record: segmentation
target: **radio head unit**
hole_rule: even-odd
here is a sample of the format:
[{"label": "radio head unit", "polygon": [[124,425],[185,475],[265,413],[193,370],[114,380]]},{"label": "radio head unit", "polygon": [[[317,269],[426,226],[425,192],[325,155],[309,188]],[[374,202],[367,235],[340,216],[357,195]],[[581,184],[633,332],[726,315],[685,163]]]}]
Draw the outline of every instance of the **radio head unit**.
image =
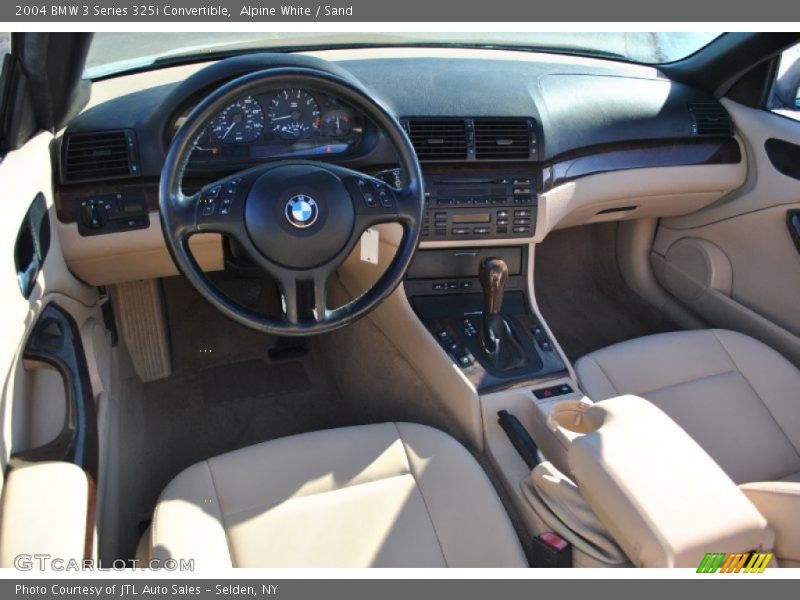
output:
[{"label": "radio head unit", "polygon": [[528,238],[534,235],[537,209],[536,180],[532,173],[515,172],[463,177],[454,174],[426,175],[426,207],[421,239],[425,241],[513,238]]}]

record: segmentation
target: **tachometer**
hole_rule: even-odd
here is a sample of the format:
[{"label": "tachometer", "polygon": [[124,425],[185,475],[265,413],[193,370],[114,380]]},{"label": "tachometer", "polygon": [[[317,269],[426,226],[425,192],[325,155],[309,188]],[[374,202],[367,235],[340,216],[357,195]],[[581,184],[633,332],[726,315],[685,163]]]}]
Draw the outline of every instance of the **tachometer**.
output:
[{"label": "tachometer", "polygon": [[263,131],[265,122],[263,110],[258,101],[252,96],[247,96],[229,106],[213,119],[211,123],[211,131],[216,141],[227,143],[245,143],[255,141]]},{"label": "tachometer", "polygon": [[311,136],[320,127],[320,109],[315,99],[308,92],[298,89],[283,89],[273,97],[268,114],[271,124],[273,133],[284,139],[299,139]]}]

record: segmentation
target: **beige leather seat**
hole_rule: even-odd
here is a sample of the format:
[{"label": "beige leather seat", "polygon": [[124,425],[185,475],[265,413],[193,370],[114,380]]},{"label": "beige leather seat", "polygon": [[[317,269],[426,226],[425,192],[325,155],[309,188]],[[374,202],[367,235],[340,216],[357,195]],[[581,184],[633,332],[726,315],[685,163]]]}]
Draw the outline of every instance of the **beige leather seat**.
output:
[{"label": "beige leather seat", "polygon": [[589,354],[576,362],[576,371],[583,390],[595,402],[625,394],[643,397],[660,408],[689,434],[743,490],[776,531],[776,554],[785,566],[800,566],[800,528],[795,527],[800,514],[800,371],[782,356],[762,343],[739,333],[723,330],[697,330],[654,335],[614,345]]},{"label": "beige leather seat", "polygon": [[149,540],[150,558],[193,558],[197,569],[209,567],[445,567],[524,567],[528,565],[510,521],[488,478],[466,449],[447,435],[429,427],[406,423],[389,423],[315,432],[271,441],[231,452],[188,467],[167,486],[157,504]]}]

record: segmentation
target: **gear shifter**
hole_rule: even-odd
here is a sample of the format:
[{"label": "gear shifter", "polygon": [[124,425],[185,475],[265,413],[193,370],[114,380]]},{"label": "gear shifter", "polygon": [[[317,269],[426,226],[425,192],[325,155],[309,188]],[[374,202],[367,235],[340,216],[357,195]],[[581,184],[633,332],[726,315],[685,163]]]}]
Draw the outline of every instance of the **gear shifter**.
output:
[{"label": "gear shifter", "polygon": [[484,348],[491,353],[497,349],[497,338],[496,334],[499,330],[499,326],[504,320],[501,314],[505,285],[508,278],[508,265],[500,258],[488,258],[479,265],[479,280],[483,289],[484,297],[484,307],[482,315],[482,337]]},{"label": "gear shifter", "polygon": [[488,258],[479,265],[479,280],[483,289],[484,297],[484,307],[482,315],[481,340],[487,356],[494,366],[500,370],[507,370],[515,368],[524,364],[525,360],[524,352],[515,337],[508,323],[501,313],[504,291],[508,276],[508,266],[501,258]]}]

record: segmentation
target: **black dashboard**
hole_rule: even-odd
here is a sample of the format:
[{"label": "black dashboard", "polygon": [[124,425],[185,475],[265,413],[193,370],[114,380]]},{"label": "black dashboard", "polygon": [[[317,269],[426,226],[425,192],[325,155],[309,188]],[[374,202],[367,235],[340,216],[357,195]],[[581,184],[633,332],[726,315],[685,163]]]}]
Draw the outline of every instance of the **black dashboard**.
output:
[{"label": "black dashboard", "polygon": [[[291,67],[321,70],[352,82],[401,120],[422,164],[428,195],[423,240],[438,241],[511,238],[530,239],[534,234],[540,195],[566,182],[592,174],[641,168],[740,163],[741,157],[731,121],[723,105],[706,92],[665,78],[655,68],[606,60],[485,51],[446,56],[361,57],[331,61],[301,54],[250,54],[197,66],[187,76],[146,86],[148,73],[101,83],[113,92],[75,118],[61,138],[58,213],[63,223],[79,222],[82,236],[150,226],[147,213],[157,208],[157,184],[171,139],[192,109],[213,91],[237,77],[269,68]],[[267,161],[294,159],[328,160],[370,173],[388,172],[390,185],[397,162],[392,146],[369,120],[342,101],[311,89],[265,89],[240,98],[214,117],[198,141],[186,173],[197,184]],[[135,215],[127,211],[129,205],[139,206]]]},{"label": "black dashboard", "polygon": [[[400,118],[441,119],[487,118],[524,118],[536,123],[537,152],[525,158],[531,162],[546,162],[567,154],[600,145],[641,141],[686,139],[698,136],[695,119],[689,107],[694,103],[720,104],[706,92],[664,78],[654,68],[603,60],[568,60],[552,55],[530,56],[518,52],[519,59],[502,52],[470,58],[408,57],[331,61],[305,55],[283,54],[248,54],[206,65],[180,81],[129,90],[87,109],[70,124],[63,137],[115,130],[132,132],[137,148],[137,177],[158,177],[175,127],[203,97],[234,78],[259,70],[277,67],[307,67],[325,70],[357,82],[366,92]],[[256,160],[308,153],[321,156],[330,153],[353,166],[393,164],[392,148],[356,114],[352,114],[350,134],[337,136],[336,115],[349,110],[335,99],[322,97],[307,89],[318,108],[299,118],[298,131],[282,131],[270,116],[277,89],[255,98],[261,113],[252,131],[240,130],[241,142],[226,137],[213,160],[226,161],[225,154],[247,154]],[[61,179],[64,183],[91,178],[71,176],[62,170]],[[255,140],[247,141],[263,124],[263,134]],[[481,162],[477,156],[465,155],[462,160]]]}]

